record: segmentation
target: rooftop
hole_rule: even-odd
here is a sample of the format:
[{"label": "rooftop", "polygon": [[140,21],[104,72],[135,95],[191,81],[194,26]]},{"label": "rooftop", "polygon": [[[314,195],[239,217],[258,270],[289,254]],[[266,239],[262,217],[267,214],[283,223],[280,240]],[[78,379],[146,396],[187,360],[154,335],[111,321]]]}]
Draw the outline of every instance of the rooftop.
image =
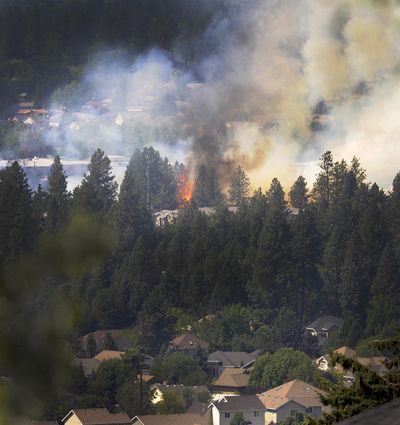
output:
[{"label": "rooftop", "polygon": [[208,420],[200,415],[193,413],[187,413],[183,414],[178,414],[156,415],[144,415],[136,416],[133,420],[132,424],[155,425],[208,425]]},{"label": "rooftop", "polygon": [[321,394],[325,394],[323,391],[301,380],[296,379],[269,390],[261,394],[257,395],[265,407],[273,409],[277,409],[292,400],[305,407],[323,406],[318,396]]},{"label": "rooftop", "polygon": [[209,345],[210,344],[206,341],[192,334],[188,333],[178,336],[169,342],[169,345],[176,348],[181,349],[190,349],[201,348],[205,350],[207,350]]},{"label": "rooftop", "polygon": [[208,356],[208,362],[222,362],[222,366],[227,367],[241,367],[250,363],[255,360],[255,356],[246,352],[222,351],[215,351]]},{"label": "rooftop", "polygon": [[111,414],[107,409],[103,408],[97,408],[95,409],[80,409],[72,410],[63,418],[62,422],[65,423],[71,416],[75,415],[83,425],[126,425],[131,424],[130,418],[124,413],[119,413]]},{"label": "rooftop", "polygon": [[213,403],[216,408],[221,412],[236,411],[245,411],[264,410],[265,408],[263,404],[256,395],[242,395],[240,396],[229,396],[225,397],[219,401]]},{"label": "rooftop", "polygon": [[218,387],[225,387],[242,388],[247,386],[249,381],[250,377],[248,373],[244,373],[243,369],[239,368],[226,368],[213,384],[213,386]]}]

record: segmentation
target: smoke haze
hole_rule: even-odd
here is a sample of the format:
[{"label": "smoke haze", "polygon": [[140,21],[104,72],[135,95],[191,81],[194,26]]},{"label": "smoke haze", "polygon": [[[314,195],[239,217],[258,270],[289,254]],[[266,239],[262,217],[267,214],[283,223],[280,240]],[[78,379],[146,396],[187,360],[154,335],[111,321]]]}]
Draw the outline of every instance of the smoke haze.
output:
[{"label": "smoke haze", "polygon": [[311,182],[316,171],[315,162],[324,151],[331,150],[337,159],[359,157],[370,179],[387,188],[400,168],[397,157],[400,128],[397,111],[400,104],[399,65],[400,7],[398,1],[348,0],[250,0],[243,2],[224,2],[230,6],[227,16],[218,16],[195,48],[200,50],[201,60],[190,66],[180,63],[181,46],[177,45],[173,55],[154,49],[130,63],[112,60],[109,55],[89,67],[82,81],[89,89],[92,102],[76,102],[63,117],[63,124],[51,131],[48,136],[51,143],[59,147],[69,156],[86,156],[99,146],[108,154],[129,155],[138,147],[153,145],[172,160],[184,160],[194,173],[198,165],[204,162],[216,166],[222,185],[226,184],[235,165],[240,163],[250,176],[253,186],[265,188],[273,177],[278,177],[286,187],[302,172]]}]

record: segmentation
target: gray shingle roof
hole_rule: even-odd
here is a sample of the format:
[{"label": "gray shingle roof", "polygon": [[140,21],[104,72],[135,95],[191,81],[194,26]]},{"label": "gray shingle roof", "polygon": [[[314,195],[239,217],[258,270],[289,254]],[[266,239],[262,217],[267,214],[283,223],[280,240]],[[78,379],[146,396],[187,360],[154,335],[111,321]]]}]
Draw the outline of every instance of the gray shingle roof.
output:
[{"label": "gray shingle roof", "polygon": [[308,329],[308,328],[313,329],[318,332],[328,331],[335,327],[339,327],[343,324],[343,320],[340,318],[333,316],[321,316],[305,327]]},{"label": "gray shingle roof", "polygon": [[400,423],[400,399],[397,399],[390,402],[384,404],[380,406],[370,409],[352,417],[338,423],[337,425],[394,425]]},{"label": "gray shingle roof", "polygon": [[215,407],[221,412],[228,412],[244,411],[265,410],[265,407],[257,397],[256,395],[243,395],[239,396],[228,396],[218,402],[214,403]]},{"label": "gray shingle roof", "polygon": [[221,362],[223,367],[240,367],[245,365],[250,362],[255,360],[255,356],[246,352],[222,351],[215,351],[208,356],[208,362]]}]

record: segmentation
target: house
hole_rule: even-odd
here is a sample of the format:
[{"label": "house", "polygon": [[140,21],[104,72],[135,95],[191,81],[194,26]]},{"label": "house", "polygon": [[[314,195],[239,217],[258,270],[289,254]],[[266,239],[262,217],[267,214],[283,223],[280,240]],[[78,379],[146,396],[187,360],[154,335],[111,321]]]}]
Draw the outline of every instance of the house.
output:
[{"label": "house", "polygon": [[[326,371],[330,370],[330,367],[331,357],[328,353],[324,355],[315,360],[315,363],[320,370],[322,371]],[[356,354],[355,350],[349,347],[345,346],[344,346],[332,351],[336,353],[340,354],[347,358],[356,358]]]},{"label": "house", "polygon": [[343,320],[337,317],[333,316],[321,316],[305,327],[306,330],[311,336],[318,337],[318,341],[322,344],[329,336],[331,334],[335,332],[340,329],[343,323]]},{"label": "house", "polygon": [[150,387],[151,397],[151,403],[156,404],[163,401],[164,395],[167,391],[171,390],[175,391],[180,398],[183,404],[188,404],[190,401],[190,399],[195,400],[201,394],[209,395],[210,393],[209,389],[203,385],[195,386],[173,385],[159,384],[155,384]]},{"label": "house", "polygon": [[256,395],[240,395],[242,396],[231,397],[227,396],[218,401],[211,403],[212,411],[213,425],[229,425],[235,414],[238,412],[242,413],[246,422],[253,425],[264,425],[265,408],[263,404]]},{"label": "house", "polygon": [[221,375],[225,368],[240,368],[247,369],[253,365],[256,359],[257,354],[253,353],[242,352],[222,351],[216,351],[208,355],[207,363],[210,373],[210,374],[214,379]]},{"label": "house", "polygon": [[369,368],[379,375],[381,376],[385,374],[387,371],[387,369],[385,365],[386,358],[382,356],[374,356],[370,357],[359,357],[357,358],[358,362],[364,366]]},{"label": "house", "polygon": [[170,341],[168,346],[169,350],[174,351],[195,351],[199,349],[208,350],[209,344],[208,342],[190,333],[186,333],[177,337]]},{"label": "house", "polygon": [[379,406],[360,413],[352,417],[342,421],[336,425],[392,425],[399,423],[400,411],[400,399],[396,399],[394,400]]},{"label": "house", "polygon": [[212,386],[214,391],[227,394],[238,394],[236,393],[244,394],[249,391],[248,385],[250,377],[249,371],[244,370],[241,368],[226,368],[217,379],[213,382]]},{"label": "house", "polygon": [[110,413],[107,409],[103,408],[96,408],[94,409],[79,409],[71,410],[62,420],[62,424],[67,425],[130,425],[132,422],[130,418],[124,413]]},{"label": "house", "polygon": [[185,413],[183,414],[177,414],[155,415],[145,415],[135,416],[132,421],[132,425],[211,425],[211,417],[207,415],[203,416],[198,414],[190,413]]},{"label": "house", "polygon": [[160,227],[164,226],[168,224],[174,224],[176,221],[179,215],[179,210],[162,210],[153,214],[154,220],[155,220],[155,224]]},{"label": "house", "polygon": [[265,409],[265,424],[276,424],[287,417],[294,416],[298,413],[315,417],[320,417],[322,413],[322,403],[319,398],[321,394],[325,394],[323,391],[301,380],[296,379],[257,395]]},{"label": "house", "polygon": [[90,376],[94,374],[97,370],[101,363],[102,362],[98,360],[93,358],[94,359],[78,358],[74,358],[72,362],[76,365],[82,365],[82,366],[85,376]]},{"label": "house", "polygon": [[124,351],[104,350],[101,352],[92,358],[100,362],[107,361],[105,360],[121,359],[121,358],[125,353]]},{"label": "house", "polygon": [[[143,373],[142,376],[142,382],[147,384],[148,385],[153,385],[157,383],[157,382],[156,378],[152,375],[145,373]],[[140,382],[141,377],[139,373],[136,377],[136,381],[134,382]]]},{"label": "house", "polygon": [[92,336],[96,342],[97,352],[99,352],[106,348],[105,345],[107,341],[107,333],[111,336],[115,344],[116,350],[122,351],[126,351],[132,347],[132,343],[129,341],[129,337],[126,330],[122,329],[114,329],[110,330],[99,330],[89,333],[77,339],[81,344],[83,349],[87,351],[87,342],[89,337]]}]

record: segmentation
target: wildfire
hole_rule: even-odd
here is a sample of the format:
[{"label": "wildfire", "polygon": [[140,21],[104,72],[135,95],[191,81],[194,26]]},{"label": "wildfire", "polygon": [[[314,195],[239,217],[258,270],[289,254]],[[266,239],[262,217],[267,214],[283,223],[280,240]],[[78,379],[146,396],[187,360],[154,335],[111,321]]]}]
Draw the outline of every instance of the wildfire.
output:
[{"label": "wildfire", "polygon": [[185,172],[181,172],[178,178],[178,198],[179,206],[182,207],[184,206],[191,201],[193,192],[193,182],[191,182]]}]

